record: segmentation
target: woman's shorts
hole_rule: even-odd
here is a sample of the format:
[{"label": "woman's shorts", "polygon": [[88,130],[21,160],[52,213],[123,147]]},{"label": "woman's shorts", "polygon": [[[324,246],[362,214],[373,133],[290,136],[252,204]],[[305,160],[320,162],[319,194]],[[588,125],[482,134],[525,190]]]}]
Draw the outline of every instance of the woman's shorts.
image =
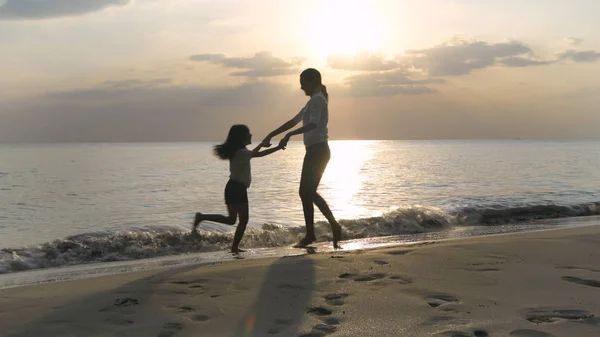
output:
[{"label": "woman's shorts", "polygon": [[247,187],[243,183],[230,179],[226,185],[225,190],[225,202],[227,205],[238,204],[243,204],[248,203]]}]

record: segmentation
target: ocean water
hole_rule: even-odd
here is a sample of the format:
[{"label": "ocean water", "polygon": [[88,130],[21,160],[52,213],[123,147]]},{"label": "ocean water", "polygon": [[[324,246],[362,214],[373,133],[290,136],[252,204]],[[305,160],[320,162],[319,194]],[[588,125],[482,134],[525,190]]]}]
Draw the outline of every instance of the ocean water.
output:
[{"label": "ocean water", "polygon": [[[229,248],[234,227],[206,222],[200,225],[200,236],[189,235],[194,212],[225,213],[223,189],[228,178],[228,163],[217,159],[211,154],[212,143],[113,143],[109,144],[0,144],[0,273],[101,262],[127,261],[203,252],[219,252]],[[516,140],[390,141],[330,141],[332,156],[319,190],[343,225],[346,239],[361,240],[401,235],[405,238],[430,233],[482,233],[514,231],[555,226],[550,219],[600,215],[600,140]],[[248,248],[284,247],[296,241],[303,233],[302,209],[297,192],[304,150],[301,143],[292,142],[286,150],[252,161],[253,181],[250,190],[250,226],[241,244]],[[316,216],[319,237],[324,240],[331,239],[322,215]]]}]

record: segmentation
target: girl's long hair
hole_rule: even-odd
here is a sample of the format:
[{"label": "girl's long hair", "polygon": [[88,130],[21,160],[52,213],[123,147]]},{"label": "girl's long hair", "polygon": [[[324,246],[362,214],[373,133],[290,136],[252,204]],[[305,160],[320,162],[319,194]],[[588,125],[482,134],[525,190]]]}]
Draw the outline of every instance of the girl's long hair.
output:
[{"label": "girl's long hair", "polygon": [[228,134],[226,141],[224,143],[214,146],[213,153],[218,157],[223,160],[230,159],[233,157],[237,150],[244,148],[246,145],[247,138],[249,133],[249,128],[245,125],[240,124],[236,124],[231,127]]}]

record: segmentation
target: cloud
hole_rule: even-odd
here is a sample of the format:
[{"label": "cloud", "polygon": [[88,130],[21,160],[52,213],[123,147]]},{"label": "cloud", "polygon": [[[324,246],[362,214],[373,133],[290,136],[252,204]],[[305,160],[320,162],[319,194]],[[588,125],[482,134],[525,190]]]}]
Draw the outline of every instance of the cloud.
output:
[{"label": "cloud", "polygon": [[350,94],[356,97],[375,97],[399,95],[417,95],[437,92],[436,90],[423,85],[428,84],[444,83],[443,79],[412,79],[403,70],[393,70],[393,71],[370,73],[365,73],[351,76],[345,79],[346,84],[348,85]]},{"label": "cloud", "polygon": [[352,86],[350,89],[351,95],[357,97],[382,97],[398,95],[417,95],[433,93],[437,92],[436,90],[425,86],[392,86],[358,87]]},{"label": "cloud", "polygon": [[229,127],[236,123],[248,124],[256,135],[264,135],[277,126],[275,120],[293,117],[279,114],[291,106],[300,108],[306,99],[302,93],[283,84],[263,81],[256,81],[234,86],[211,87],[153,84],[158,79],[149,81],[133,80],[107,81],[91,87],[72,90],[56,91],[15,103],[5,109],[0,109],[4,121],[0,125],[0,141],[30,141],[37,142],[60,141],[189,141],[223,139]]},{"label": "cloud", "polygon": [[5,0],[3,5],[0,5],[0,20],[42,19],[69,16],[74,16],[84,14],[90,12],[98,11],[110,6],[121,6],[129,4],[132,0]]},{"label": "cloud", "polygon": [[328,60],[330,66],[339,69],[362,71],[362,73],[348,77],[344,81],[351,96],[389,96],[401,94],[417,95],[437,92],[427,85],[443,83],[442,77],[448,77],[466,75],[476,70],[498,66],[518,68],[549,65],[568,60],[576,62],[595,62],[600,60],[600,53],[592,50],[582,51],[568,50],[551,59],[538,59],[531,48],[520,42],[514,41],[499,43],[492,43],[481,41],[456,38],[431,48],[416,50],[409,50],[403,55],[396,56],[393,62],[381,55],[364,53],[346,57],[336,56]]},{"label": "cloud", "polygon": [[241,69],[243,70],[234,72],[230,75],[236,76],[255,77],[268,77],[286,75],[300,72],[297,67],[306,60],[302,58],[293,58],[288,61],[278,57],[274,57],[271,52],[263,51],[257,53],[251,57],[228,57],[223,54],[200,54],[190,56],[190,60],[200,62],[207,62],[220,65],[226,68]]},{"label": "cloud", "polygon": [[[335,69],[368,72],[378,72],[394,70],[405,70],[409,72],[425,74],[431,77],[446,77],[467,75],[474,71],[496,66],[513,67],[527,67],[549,65],[568,59],[578,62],[594,62],[600,59],[600,53],[593,51],[582,51],[568,50],[553,59],[539,59],[530,47],[519,41],[511,41],[494,43],[472,39],[467,39],[460,37],[456,37],[430,48],[406,51],[403,55],[398,55],[392,58],[386,57],[380,53],[361,52],[354,55],[333,55],[328,58],[328,65]],[[572,43],[578,44],[583,40],[575,38],[570,38]],[[391,76],[397,79],[397,72],[392,75],[377,75],[380,76]]]},{"label": "cloud", "polygon": [[382,71],[395,69],[400,67],[401,65],[397,60],[389,59],[380,53],[372,53],[365,51],[363,51],[353,56],[340,54],[332,55],[327,58],[328,65],[334,69],[364,71]]},{"label": "cloud", "polygon": [[[306,102],[306,97],[297,89],[277,82],[251,81],[242,85],[221,87],[180,86],[169,84],[150,84],[155,80],[128,79],[100,83],[96,86],[74,90],[50,93],[4,104],[0,100],[0,142],[105,142],[148,141],[152,142],[173,141],[220,141],[224,139],[230,126],[237,123],[248,124],[257,140],[279,125],[280,121],[292,117],[291,113]],[[594,88],[581,84],[587,92],[577,99],[558,97],[554,92],[538,94],[538,89],[531,88],[534,98],[525,100],[519,95],[509,100],[504,99],[506,92],[490,90],[496,96],[472,95],[473,103],[464,99],[469,90],[462,95],[425,94],[434,91],[436,79],[423,79],[401,71],[388,71],[379,73],[369,73],[370,77],[363,77],[354,88],[331,83],[329,91],[335,104],[331,112],[344,115],[331,123],[331,138],[336,139],[416,139],[523,137],[591,137],[597,134],[598,115],[595,109],[598,99]],[[402,99],[348,99],[341,96],[350,94],[357,96],[380,96],[403,95]],[[565,117],[565,107],[571,107],[574,116]],[[372,83],[382,84],[378,86],[368,86]]]},{"label": "cloud", "polygon": [[532,59],[523,57],[510,57],[499,60],[501,64],[508,67],[519,67],[538,66],[551,64],[556,62],[553,60],[549,60],[545,61]]},{"label": "cloud", "polygon": [[408,74],[401,70],[396,70],[394,71],[362,74],[356,75],[351,76],[346,79],[348,83],[367,82],[380,85],[404,85],[421,84],[442,83],[445,81],[442,79],[426,79],[418,80],[410,78]]},{"label": "cloud", "polygon": [[575,46],[580,45],[583,41],[583,39],[574,37],[569,37],[567,38],[566,39],[567,43],[573,46]]},{"label": "cloud", "polygon": [[504,58],[530,54],[532,50],[520,42],[516,41],[512,41],[501,43],[489,43],[484,41],[472,40],[465,40],[458,38],[454,39],[434,47],[428,49],[414,50],[410,50],[406,52],[415,67],[425,69],[432,76],[456,76],[468,74],[474,70],[481,69],[495,65],[500,60]]},{"label": "cloud", "polygon": [[139,79],[113,80],[103,82],[99,85],[91,88],[86,88],[74,90],[60,91],[56,91],[48,93],[44,97],[51,100],[76,101],[87,101],[91,103],[98,100],[103,100],[122,99],[127,100],[136,99],[144,93],[151,94],[170,90],[163,86],[172,82],[171,78],[155,78],[157,79],[143,80]]},{"label": "cloud", "polygon": [[592,50],[584,51],[567,50],[559,55],[559,59],[570,59],[575,62],[597,62],[600,58],[600,53]]},{"label": "cloud", "polygon": [[211,62],[216,64],[220,64],[225,62],[228,58],[223,54],[197,54],[199,55],[194,55],[190,56],[190,60],[195,61],[202,61]]},{"label": "cloud", "polygon": [[146,80],[133,79],[123,80],[116,80],[106,81],[102,83],[104,87],[115,88],[121,88],[144,87],[152,87],[163,84],[168,84],[172,82],[172,79],[168,78],[156,78],[158,79]]},{"label": "cloud", "polygon": [[59,102],[63,104],[79,103],[95,105],[100,104],[105,106],[118,105],[124,103],[133,103],[140,106],[152,106],[171,105],[175,106],[188,104],[195,107],[199,105],[214,107],[239,106],[258,104],[262,104],[268,101],[266,97],[276,101],[278,97],[283,97],[291,94],[290,88],[280,83],[265,81],[255,81],[234,86],[225,86],[169,85],[163,85],[170,83],[172,79],[164,78],[148,80],[141,80],[133,79],[129,80],[107,81],[93,87],[61,91],[51,91],[38,98],[45,102]]}]

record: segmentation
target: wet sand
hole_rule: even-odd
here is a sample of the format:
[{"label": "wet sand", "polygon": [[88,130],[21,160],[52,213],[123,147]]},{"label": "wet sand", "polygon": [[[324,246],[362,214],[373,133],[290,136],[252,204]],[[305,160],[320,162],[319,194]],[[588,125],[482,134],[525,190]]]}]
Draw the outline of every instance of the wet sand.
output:
[{"label": "wet sand", "polygon": [[0,290],[0,336],[7,336],[277,336],[509,336],[526,337],[571,336],[600,336],[600,273],[600,225],[577,228],[442,241],[368,251],[339,251],[334,253],[312,254],[311,250],[300,256],[254,260],[239,260],[206,266],[189,266],[100,277],[89,279]]}]

